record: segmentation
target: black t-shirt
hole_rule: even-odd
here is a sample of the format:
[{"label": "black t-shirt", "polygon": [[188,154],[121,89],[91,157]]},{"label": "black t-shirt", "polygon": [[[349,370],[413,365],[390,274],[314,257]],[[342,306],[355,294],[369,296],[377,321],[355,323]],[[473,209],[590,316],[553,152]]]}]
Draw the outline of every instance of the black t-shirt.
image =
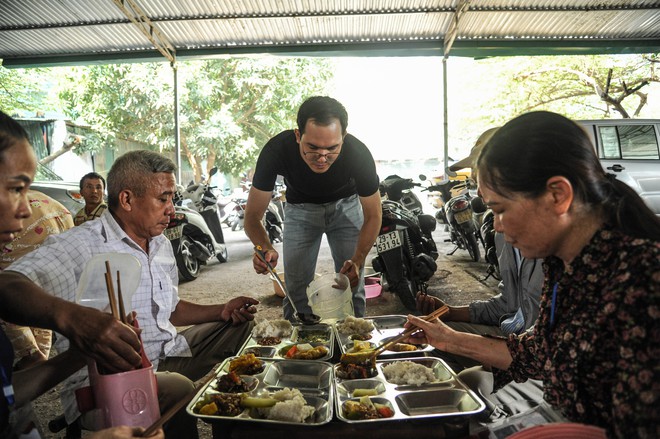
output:
[{"label": "black t-shirt", "polygon": [[354,136],[347,134],[339,155],[325,173],[314,173],[300,155],[298,144],[293,130],[287,130],[270,139],[259,155],[252,184],[255,188],[264,191],[273,191],[277,175],[283,176],[286,187],[286,198],[288,203],[310,203],[319,204],[331,202],[357,194],[361,196],[372,196],[378,189],[379,180],[372,155],[366,146]]}]

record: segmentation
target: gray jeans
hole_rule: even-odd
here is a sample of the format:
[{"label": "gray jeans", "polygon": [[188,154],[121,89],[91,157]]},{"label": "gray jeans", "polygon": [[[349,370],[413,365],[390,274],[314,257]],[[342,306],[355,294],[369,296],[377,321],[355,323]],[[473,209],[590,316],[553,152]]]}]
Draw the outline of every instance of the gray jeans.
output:
[{"label": "gray jeans", "polygon": [[[318,204],[309,203],[297,204],[286,203],[283,244],[283,256],[285,280],[289,296],[283,300],[283,313],[285,318],[291,321],[294,317],[294,311],[289,300],[293,300],[297,311],[303,313],[311,313],[306,293],[307,286],[313,281],[323,234],[326,235],[333,259],[335,273],[340,270],[344,262],[353,256],[364,219],[359,197],[356,195],[330,203]],[[352,288],[354,313],[358,317],[364,316],[366,309],[366,301],[362,268],[360,272],[360,281],[356,287]]]}]

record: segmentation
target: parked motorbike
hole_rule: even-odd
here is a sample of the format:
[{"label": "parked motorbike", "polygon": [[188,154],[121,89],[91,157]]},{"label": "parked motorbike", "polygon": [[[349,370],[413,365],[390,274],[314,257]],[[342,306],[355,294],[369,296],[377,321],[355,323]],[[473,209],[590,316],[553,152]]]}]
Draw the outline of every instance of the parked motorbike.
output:
[{"label": "parked motorbike", "polygon": [[486,279],[490,276],[500,280],[499,264],[495,243],[494,215],[493,211],[486,206],[480,197],[475,197],[472,201],[472,207],[475,212],[482,212],[481,217],[481,224],[479,230],[481,241],[484,248],[484,258],[488,265]]},{"label": "parked motorbike", "polygon": [[232,231],[242,230],[244,226],[245,209],[247,204],[247,194],[243,195],[245,196],[236,197],[232,199],[233,206],[231,211],[228,216],[226,222],[230,226]]},{"label": "parked motorbike", "polygon": [[230,227],[231,223],[230,222],[232,213],[235,207],[234,197],[229,196],[225,196],[218,199],[217,205],[218,209],[218,213],[220,220],[221,224],[225,224]]},{"label": "parked motorbike", "polygon": [[[446,225],[450,236],[446,241],[451,242],[456,246],[448,255],[453,255],[457,249],[467,250],[472,260],[476,262],[480,260],[480,253],[478,243],[479,237],[479,231],[478,222],[475,218],[475,214],[471,203],[474,198],[469,191],[472,180],[469,179],[464,181],[460,180],[448,180],[432,186],[427,190],[440,192],[444,205],[436,214],[436,219],[440,222]],[[452,190],[456,191],[460,191],[458,195],[452,196]]]},{"label": "parked motorbike", "polygon": [[[275,243],[282,242],[283,236],[283,206],[280,200],[281,196],[277,188],[273,191],[271,200],[264,215],[262,220],[269,237],[270,243]],[[243,196],[232,199],[233,207],[227,218],[227,222],[233,231],[242,230],[244,226],[245,211],[247,204],[247,193]]]},{"label": "parked motorbike", "polygon": [[198,277],[201,265],[205,265],[212,257],[216,257],[221,263],[226,262],[228,254],[217,210],[217,198],[212,191],[213,187],[209,185],[210,177],[217,173],[217,168],[212,168],[209,178],[205,183],[189,185],[186,189],[179,185],[175,199],[175,213],[165,233],[172,242],[178,269],[182,278],[189,281],[193,280]]},{"label": "parked motorbike", "polygon": [[264,215],[263,222],[271,243],[275,243],[282,242],[283,236],[283,207],[282,196],[277,186],[276,187],[272,194],[271,200]]},{"label": "parked motorbike", "polygon": [[427,292],[427,282],[437,270],[436,260],[438,256],[437,247],[431,235],[437,225],[433,216],[424,214],[420,200],[411,189],[421,185],[409,179],[393,175],[380,182],[380,190],[382,198],[382,224],[376,243],[377,256],[372,261],[373,270],[381,273],[384,287],[396,293],[404,305],[410,310],[415,310],[415,302],[417,291]]}]

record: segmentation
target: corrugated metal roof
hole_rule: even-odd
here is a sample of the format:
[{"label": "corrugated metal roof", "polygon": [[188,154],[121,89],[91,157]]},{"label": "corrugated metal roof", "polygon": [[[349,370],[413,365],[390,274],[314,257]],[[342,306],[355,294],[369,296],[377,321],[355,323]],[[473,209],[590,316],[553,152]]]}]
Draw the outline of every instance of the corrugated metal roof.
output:
[{"label": "corrugated metal roof", "polygon": [[[564,53],[582,51],[618,53],[629,52],[656,52],[660,46],[660,1],[634,0],[471,0],[278,0],[214,1],[192,0],[122,0],[124,5],[137,4],[154,26],[148,31],[160,33],[162,44],[170,43],[178,58],[257,52],[264,53],[315,53],[378,55],[442,55],[452,22],[458,23],[449,55],[474,56],[520,53]],[[163,59],[152,43],[112,0],[1,0],[0,5],[0,56],[6,66],[51,64],[98,60],[144,59]],[[469,3],[469,7],[460,14],[462,3]]]}]

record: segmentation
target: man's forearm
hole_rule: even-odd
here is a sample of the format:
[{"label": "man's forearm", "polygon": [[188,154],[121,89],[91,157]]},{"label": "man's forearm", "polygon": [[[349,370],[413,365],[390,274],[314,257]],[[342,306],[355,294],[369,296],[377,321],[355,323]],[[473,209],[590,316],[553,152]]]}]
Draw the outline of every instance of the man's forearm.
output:
[{"label": "man's forearm", "polygon": [[185,326],[211,322],[216,322],[221,320],[221,315],[224,308],[224,304],[206,305],[197,304],[180,299],[175,310],[170,317],[170,322],[176,326]]},{"label": "man's forearm", "polygon": [[75,372],[84,367],[86,363],[86,359],[83,354],[77,351],[69,350],[46,361],[38,364],[28,369],[14,373],[13,378],[13,384],[16,400],[16,405],[19,407],[32,400],[38,397],[62,381]]},{"label": "man's forearm", "polygon": [[376,218],[364,223],[359,235],[354,255],[351,260],[356,263],[360,264],[360,266],[364,266],[365,260],[372,248],[379,232],[381,223],[380,218]]},{"label": "man's forearm", "polygon": [[266,230],[262,221],[264,215],[266,211],[271,198],[271,192],[259,190],[252,186],[250,190],[244,216],[244,229],[246,234],[255,246],[259,245],[265,250],[272,250],[273,248],[271,244]]},{"label": "man's forearm", "polygon": [[63,328],[68,302],[50,295],[22,274],[10,271],[0,272],[0,318],[19,325],[40,327],[63,332]]},{"label": "man's forearm", "polygon": [[255,220],[246,216],[244,220],[244,230],[247,236],[254,245],[258,245],[262,247],[264,251],[273,249],[269,239],[268,234],[261,220]]},{"label": "man's forearm", "polygon": [[378,192],[373,195],[368,197],[361,197],[360,200],[364,215],[364,221],[359,234],[355,252],[351,260],[363,267],[365,260],[371,250],[380,230],[382,223],[382,212],[380,198]]}]

